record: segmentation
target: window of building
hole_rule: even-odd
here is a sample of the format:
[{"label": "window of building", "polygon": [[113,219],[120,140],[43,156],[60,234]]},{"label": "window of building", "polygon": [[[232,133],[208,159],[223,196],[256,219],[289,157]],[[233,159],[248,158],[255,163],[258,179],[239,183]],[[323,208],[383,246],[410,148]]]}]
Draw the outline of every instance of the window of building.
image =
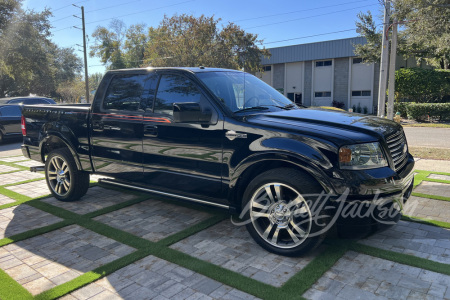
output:
[{"label": "window of building", "polygon": [[362,91],[352,91],[352,96],[354,97],[365,96],[363,97],[370,96],[371,96],[371,91],[369,90],[366,90]]},{"label": "window of building", "polygon": [[263,69],[264,73],[265,72],[271,71],[271,66],[264,66]]},{"label": "window of building", "polygon": [[173,115],[173,103],[180,102],[194,102],[199,103],[201,99],[202,95],[200,91],[192,81],[182,76],[173,74],[166,74],[161,77],[158,89],[155,103],[154,108],[154,113],[161,113],[169,115]]},{"label": "window of building", "polygon": [[331,66],[332,64],[332,60],[327,60],[323,61],[316,61],[316,67]]},{"label": "window of building", "polygon": [[315,92],[315,96],[316,98],[323,97],[331,97],[331,92]]},{"label": "window of building", "polygon": [[145,74],[135,74],[133,75],[118,75],[114,76],[109,86],[104,99],[103,106],[104,109],[122,110],[131,111],[136,111],[140,108],[141,98],[144,90],[144,86],[146,81],[147,75]]},{"label": "window of building", "polygon": [[353,64],[358,64],[363,63],[363,59],[361,58],[353,58]]}]

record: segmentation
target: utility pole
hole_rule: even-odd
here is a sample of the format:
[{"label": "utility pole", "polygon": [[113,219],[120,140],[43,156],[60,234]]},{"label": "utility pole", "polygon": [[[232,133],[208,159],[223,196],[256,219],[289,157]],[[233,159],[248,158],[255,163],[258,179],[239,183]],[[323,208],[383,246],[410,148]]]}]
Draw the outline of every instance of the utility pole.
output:
[{"label": "utility pole", "polygon": [[383,25],[382,46],[381,58],[380,67],[379,86],[378,95],[378,110],[377,115],[380,117],[384,117],[385,113],[385,109],[386,89],[388,70],[389,54],[389,41],[388,37],[389,37],[388,33],[390,17],[390,0],[384,0],[384,21]]},{"label": "utility pole", "polygon": [[[76,7],[81,8],[81,10],[82,18],[81,16],[82,22],[83,42],[84,61],[85,77],[85,95],[87,103],[89,103],[89,85],[88,78],[89,80],[88,74],[87,55],[86,39],[85,28],[85,26],[84,6],[80,7],[74,4],[71,4]],[[81,29],[75,26],[74,26],[75,28],[79,29]],[[74,15],[74,17],[80,18],[79,17]]]},{"label": "utility pole", "polygon": [[397,20],[394,20],[392,27],[393,27],[391,45],[390,61],[389,68],[389,81],[388,88],[389,92],[388,94],[387,117],[388,119],[393,120],[394,114],[393,110],[394,110],[395,83],[395,71],[397,51]]}]

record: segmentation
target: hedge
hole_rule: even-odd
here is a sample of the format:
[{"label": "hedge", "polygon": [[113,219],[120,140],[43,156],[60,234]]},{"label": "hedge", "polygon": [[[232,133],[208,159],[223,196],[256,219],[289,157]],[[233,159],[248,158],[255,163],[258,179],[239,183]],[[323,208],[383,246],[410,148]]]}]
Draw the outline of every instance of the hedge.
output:
[{"label": "hedge", "polygon": [[445,100],[450,94],[450,71],[448,70],[429,69],[417,68],[404,68],[396,71],[395,75],[396,97],[397,101],[406,100],[420,103],[429,102],[445,102]]},{"label": "hedge", "polygon": [[428,120],[428,118],[438,121],[450,120],[450,103],[407,103],[406,108],[408,119],[413,119],[417,121],[423,121]]}]

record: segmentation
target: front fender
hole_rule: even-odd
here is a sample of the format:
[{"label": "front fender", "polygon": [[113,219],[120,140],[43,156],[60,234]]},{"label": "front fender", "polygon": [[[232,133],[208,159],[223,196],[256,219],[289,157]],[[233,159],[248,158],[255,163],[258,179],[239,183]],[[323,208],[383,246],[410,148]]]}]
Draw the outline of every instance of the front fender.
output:
[{"label": "front fender", "polygon": [[262,163],[277,162],[290,165],[294,168],[298,168],[304,171],[318,181],[319,183],[327,193],[336,194],[330,179],[331,174],[327,174],[324,169],[308,159],[304,156],[295,155],[284,151],[269,151],[271,152],[260,153],[256,153],[248,157],[237,165],[234,169],[230,177],[230,182],[229,184],[231,191],[236,187],[241,176],[254,165]]}]

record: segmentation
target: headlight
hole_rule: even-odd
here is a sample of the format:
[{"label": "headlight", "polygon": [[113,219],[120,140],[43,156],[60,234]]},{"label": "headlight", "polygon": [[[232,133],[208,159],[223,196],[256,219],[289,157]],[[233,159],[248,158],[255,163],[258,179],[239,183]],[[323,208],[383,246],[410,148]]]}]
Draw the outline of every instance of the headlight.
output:
[{"label": "headlight", "polygon": [[370,143],[351,145],[341,147],[339,151],[339,161],[341,169],[370,169],[383,167],[388,165],[385,157],[384,156],[379,143],[375,141],[374,143]]}]

